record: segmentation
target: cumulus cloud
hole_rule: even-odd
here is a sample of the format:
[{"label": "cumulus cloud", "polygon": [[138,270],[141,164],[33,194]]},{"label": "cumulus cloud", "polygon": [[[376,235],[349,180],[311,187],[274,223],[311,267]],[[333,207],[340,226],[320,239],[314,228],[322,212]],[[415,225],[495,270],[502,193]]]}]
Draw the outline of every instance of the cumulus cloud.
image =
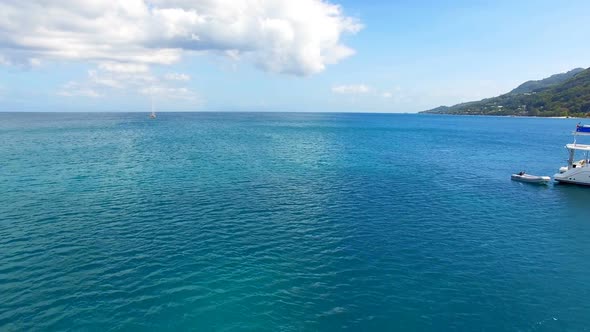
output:
[{"label": "cumulus cloud", "polygon": [[159,99],[178,100],[195,103],[200,103],[201,99],[198,94],[182,84],[188,80],[189,75],[181,73],[175,73],[171,76],[168,74],[161,76],[154,75],[149,69],[132,65],[123,64],[114,66],[101,64],[97,68],[88,71],[86,79],[78,81],[70,81],[60,87],[58,95],[66,97],[86,97],[97,98],[123,92],[126,95],[148,95],[157,97]]},{"label": "cumulus cloud", "polygon": [[99,65],[99,68],[105,71],[117,73],[135,74],[138,73],[146,73],[149,71],[149,67],[145,64],[139,63],[126,63],[108,62],[104,62]]},{"label": "cumulus cloud", "polygon": [[199,95],[193,91],[185,87],[174,87],[163,85],[154,85],[154,86],[143,88],[138,91],[141,95],[156,96],[162,98],[169,99],[182,100],[192,102],[201,102]]},{"label": "cumulus cloud", "polygon": [[164,79],[171,81],[189,81],[190,79],[190,75],[181,73],[168,73],[164,75]]},{"label": "cumulus cloud", "polygon": [[87,97],[96,98],[101,96],[99,93],[90,87],[79,83],[74,81],[70,81],[62,86],[62,87],[58,93],[59,95],[67,97]]},{"label": "cumulus cloud", "polygon": [[358,21],[345,15],[341,7],[322,0],[129,0],[122,1],[102,0],[62,0],[58,1],[38,0],[3,0],[0,4],[0,64],[24,64],[43,59],[93,61],[101,64],[101,70],[117,72],[146,72],[145,67],[150,64],[169,64],[179,61],[183,54],[201,52],[226,56],[235,59],[249,61],[267,71],[300,75],[308,75],[323,71],[327,65],[333,64],[353,54],[354,50],[341,43],[342,34],[357,32],[363,27]]},{"label": "cumulus cloud", "polygon": [[331,90],[334,94],[345,95],[361,96],[372,97],[380,97],[384,99],[390,99],[394,97],[394,94],[390,91],[384,90],[377,88],[364,84],[349,84],[347,85],[338,85],[332,86]]},{"label": "cumulus cloud", "polygon": [[340,85],[334,86],[332,87],[332,91],[333,93],[342,94],[356,94],[354,95],[363,94],[368,94],[372,90],[369,86],[362,84],[359,84],[355,85]]}]

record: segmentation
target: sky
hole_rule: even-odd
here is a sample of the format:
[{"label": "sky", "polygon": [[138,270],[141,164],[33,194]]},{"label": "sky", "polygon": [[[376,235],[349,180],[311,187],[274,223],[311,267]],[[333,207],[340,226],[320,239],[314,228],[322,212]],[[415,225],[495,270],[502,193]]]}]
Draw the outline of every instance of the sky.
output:
[{"label": "sky", "polygon": [[538,79],[579,67],[590,67],[589,19],[590,1],[565,1],[528,0],[518,1],[443,1],[261,0],[27,0],[0,0],[0,111],[97,111],[148,112],[153,98],[157,111],[284,111],[307,112],[417,112],[436,107],[495,96],[507,92],[527,80]]}]

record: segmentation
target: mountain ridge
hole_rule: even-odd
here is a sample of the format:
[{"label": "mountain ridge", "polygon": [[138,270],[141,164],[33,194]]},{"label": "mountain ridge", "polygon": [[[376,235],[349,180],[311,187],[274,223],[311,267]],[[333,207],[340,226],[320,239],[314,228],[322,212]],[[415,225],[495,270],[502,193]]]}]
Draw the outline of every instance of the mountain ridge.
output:
[{"label": "mountain ridge", "polygon": [[462,103],[452,106],[441,106],[419,113],[440,114],[475,115],[507,115],[552,117],[557,116],[571,116],[584,117],[590,115],[590,69],[577,68],[564,73],[556,74],[541,80],[525,82],[506,94],[477,101]]},{"label": "mountain ridge", "polygon": [[583,68],[576,68],[564,73],[555,74],[543,79],[539,80],[530,80],[523,83],[508,93],[512,94],[529,93],[543,89],[548,88],[554,85],[564,82],[579,73],[585,70]]}]

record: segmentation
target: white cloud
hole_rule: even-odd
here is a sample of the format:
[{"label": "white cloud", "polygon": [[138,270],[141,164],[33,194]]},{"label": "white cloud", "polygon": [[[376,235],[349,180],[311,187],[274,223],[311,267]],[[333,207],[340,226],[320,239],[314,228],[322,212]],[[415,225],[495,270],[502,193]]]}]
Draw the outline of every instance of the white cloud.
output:
[{"label": "white cloud", "polygon": [[29,60],[28,58],[29,64],[32,67],[36,67],[41,66],[42,62],[40,59],[36,58],[30,58]]},{"label": "white cloud", "polygon": [[109,87],[114,88],[123,88],[124,84],[118,80],[114,78],[104,77],[95,70],[89,70],[88,73],[89,80],[96,85],[100,85]]},{"label": "white cloud", "polygon": [[185,87],[173,87],[162,85],[154,85],[154,86],[143,88],[137,91],[143,95],[154,96],[160,99],[171,99],[188,101],[195,102],[201,102],[199,95],[193,91]]},{"label": "white cloud", "polygon": [[77,82],[71,81],[62,86],[62,87],[58,93],[59,95],[67,97],[74,97],[78,96],[96,98],[102,96],[98,92],[91,88],[83,85]]},{"label": "white cloud", "polygon": [[151,84],[158,79],[152,75],[147,67],[145,72],[143,71],[134,71],[127,68],[122,70],[118,69],[114,70],[108,67],[106,69],[102,64],[95,70],[88,70],[88,79],[92,84],[120,89],[135,86],[143,86]]},{"label": "white cloud", "polygon": [[129,74],[138,73],[145,73],[149,71],[149,67],[145,64],[139,63],[126,63],[108,62],[104,62],[99,65],[100,69],[110,72],[119,73],[125,73]]},{"label": "white cloud", "polygon": [[184,53],[203,52],[249,61],[267,71],[300,75],[308,75],[323,71],[327,65],[336,63],[355,52],[340,41],[342,34],[358,32],[362,27],[358,21],[344,15],[341,7],[322,0],[137,0],[114,1],[110,0],[62,0],[58,1],[36,0],[3,0],[0,4],[0,63],[15,63],[26,64],[35,59],[92,61],[103,64],[101,69],[109,71],[144,71],[145,64],[170,64],[178,61]]},{"label": "white cloud", "polygon": [[181,73],[168,73],[164,75],[164,79],[172,81],[189,81],[190,79],[190,75]]},{"label": "white cloud", "polygon": [[[384,90],[377,88],[364,84],[351,84],[347,85],[336,85],[331,88],[332,92],[336,94],[346,95],[361,96],[374,97],[372,98],[380,97],[384,99],[391,99],[394,97],[394,93],[390,91]],[[396,96],[399,88],[396,88]]]},{"label": "white cloud", "polygon": [[333,93],[342,94],[356,94],[354,95],[363,94],[368,94],[372,90],[369,86],[362,84],[359,84],[355,85],[340,85],[334,86],[332,87],[332,91]]},{"label": "white cloud", "polygon": [[160,100],[172,100],[188,102],[192,105],[201,104],[202,100],[198,94],[187,87],[182,85],[190,78],[187,74],[179,73],[167,74],[161,77],[155,76],[147,67],[145,71],[139,67],[129,66],[107,66],[100,64],[97,69],[89,70],[85,80],[77,81],[71,81],[65,84],[59,89],[58,94],[65,97],[71,97],[76,96],[97,98],[111,95],[115,93],[123,92],[127,95],[148,95],[156,97]]}]

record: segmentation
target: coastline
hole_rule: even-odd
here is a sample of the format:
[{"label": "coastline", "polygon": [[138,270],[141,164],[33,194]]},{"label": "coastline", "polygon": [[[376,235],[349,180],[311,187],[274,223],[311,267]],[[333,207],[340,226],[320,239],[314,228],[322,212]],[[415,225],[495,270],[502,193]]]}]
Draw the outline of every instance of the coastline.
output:
[{"label": "coastline", "polygon": [[415,114],[426,115],[435,115],[458,116],[472,116],[491,117],[514,118],[535,118],[558,119],[588,119],[585,117],[560,116],[553,117],[555,116],[536,116],[514,115],[499,115],[477,114],[462,114],[440,113],[435,113],[419,112]]}]

